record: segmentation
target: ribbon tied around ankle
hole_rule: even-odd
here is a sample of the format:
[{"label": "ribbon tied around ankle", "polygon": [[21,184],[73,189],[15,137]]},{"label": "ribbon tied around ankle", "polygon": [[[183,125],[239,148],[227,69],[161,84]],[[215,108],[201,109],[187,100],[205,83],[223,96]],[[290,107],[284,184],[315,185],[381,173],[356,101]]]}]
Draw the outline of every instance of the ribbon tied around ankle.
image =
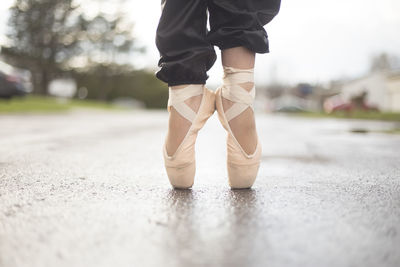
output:
[{"label": "ribbon tied around ankle", "polygon": [[240,114],[244,111],[249,107],[253,109],[253,104],[255,96],[255,89],[254,84],[250,91],[248,91],[238,84],[251,82],[252,84],[254,81],[254,69],[241,69],[230,67],[224,66],[224,73],[222,91],[222,97],[231,101],[235,103],[224,113],[228,121],[229,121]]},{"label": "ribbon tied around ankle", "polygon": [[197,114],[187,105],[184,101],[192,97],[203,94],[203,90],[204,86],[203,84],[191,84],[186,87],[179,89],[173,89],[169,88],[168,110],[169,112],[172,105],[176,111],[181,115],[191,122],[193,123],[194,120]]}]

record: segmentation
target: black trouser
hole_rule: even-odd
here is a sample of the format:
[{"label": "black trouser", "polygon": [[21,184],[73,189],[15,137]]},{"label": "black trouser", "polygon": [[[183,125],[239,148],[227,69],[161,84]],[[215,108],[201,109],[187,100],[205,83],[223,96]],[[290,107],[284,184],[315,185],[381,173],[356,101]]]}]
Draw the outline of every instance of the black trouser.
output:
[{"label": "black trouser", "polygon": [[[156,39],[156,44],[161,56],[159,63],[160,70],[156,74],[157,78],[165,82],[170,86],[185,84],[204,84],[208,77],[206,73],[212,66],[216,60],[216,56],[213,46],[218,46],[221,50],[236,47],[243,46],[256,53],[269,53],[268,36],[263,26],[272,20],[279,10],[280,6],[280,0],[162,0],[163,9],[157,30]],[[210,31],[207,30],[207,9],[210,17]]]}]

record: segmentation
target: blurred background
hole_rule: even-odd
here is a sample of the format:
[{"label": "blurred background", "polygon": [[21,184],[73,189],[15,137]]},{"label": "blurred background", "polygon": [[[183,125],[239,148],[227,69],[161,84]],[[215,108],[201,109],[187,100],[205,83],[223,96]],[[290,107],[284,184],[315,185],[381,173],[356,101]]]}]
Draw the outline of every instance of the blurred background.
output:
[{"label": "blurred background", "polygon": [[[0,100],[0,111],[9,111],[64,108],[68,105],[81,105],[132,108],[165,108],[168,96],[167,86],[156,79],[154,73],[157,69],[158,53],[154,42],[156,29],[161,10],[159,1],[117,0],[110,1],[100,0],[2,0],[0,11],[0,98],[9,100]],[[282,2],[281,12],[266,28],[269,35],[271,54],[258,55],[256,66],[257,94],[256,108],[263,112],[295,112],[307,115],[357,117],[388,119],[399,119],[400,105],[400,2],[395,0],[369,1],[362,0],[328,1],[307,0],[301,1],[287,0]],[[214,90],[219,84],[222,74],[219,60],[209,72],[208,86]]]},{"label": "blurred background", "polygon": [[[162,150],[168,119],[167,111],[168,87],[154,77],[159,57],[155,44],[155,33],[161,11],[159,0],[1,0],[0,11],[0,267],[93,266],[251,266],[400,267],[400,0],[283,0],[280,13],[266,28],[269,36],[271,53],[256,56],[256,119],[263,150],[259,174],[255,186],[250,190],[229,190],[226,169],[226,134],[215,115],[208,121],[196,142],[196,180],[193,190],[171,190],[163,165]],[[209,73],[208,87],[214,90],[221,84],[221,63],[219,59]]]}]

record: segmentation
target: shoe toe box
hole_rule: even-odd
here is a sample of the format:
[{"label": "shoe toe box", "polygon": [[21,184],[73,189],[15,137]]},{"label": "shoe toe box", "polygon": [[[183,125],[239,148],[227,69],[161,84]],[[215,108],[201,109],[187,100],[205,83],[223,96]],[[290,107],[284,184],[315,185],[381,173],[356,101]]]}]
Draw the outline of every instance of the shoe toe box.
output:
[{"label": "shoe toe box", "polygon": [[173,187],[173,188],[180,189],[186,189],[191,188],[194,182],[195,172],[196,167],[194,162],[182,167],[166,167],[167,174],[170,182]]},{"label": "shoe toe box", "polygon": [[248,165],[244,165],[228,164],[228,170],[229,184],[232,189],[243,189],[250,188],[254,183],[256,179],[258,172],[260,163],[255,163],[257,164]]}]

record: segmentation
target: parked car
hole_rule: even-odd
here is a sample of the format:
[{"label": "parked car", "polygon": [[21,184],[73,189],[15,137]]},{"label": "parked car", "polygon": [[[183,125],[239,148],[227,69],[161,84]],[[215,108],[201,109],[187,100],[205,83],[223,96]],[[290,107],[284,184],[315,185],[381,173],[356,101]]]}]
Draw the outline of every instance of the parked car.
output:
[{"label": "parked car", "polygon": [[19,69],[0,61],[0,98],[10,99],[14,96],[21,96],[31,92],[32,88],[31,81],[31,73],[27,70]]},{"label": "parked car", "polygon": [[377,106],[366,103],[365,100],[359,101],[345,101],[338,95],[332,97],[327,99],[324,103],[324,108],[325,112],[330,113],[338,112],[343,111],[349,113],[357,110],[368,111],[372,111],[379,112],[379,108]]}]

